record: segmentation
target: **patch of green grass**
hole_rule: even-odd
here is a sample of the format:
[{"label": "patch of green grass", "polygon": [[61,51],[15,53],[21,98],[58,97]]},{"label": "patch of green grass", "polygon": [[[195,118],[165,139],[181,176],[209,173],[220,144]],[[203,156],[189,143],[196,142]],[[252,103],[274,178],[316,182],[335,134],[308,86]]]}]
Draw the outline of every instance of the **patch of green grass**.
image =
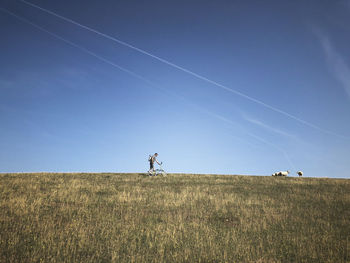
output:
[{"label": "patch of green grass", "polygon": [[217,175],[196,175],[176,174],[165,177],[150,177],[139,174],[61,174],[42,173],[38,174],[0,174],[0,262],[350,262],[350,181],[338,179],[288,178]]}]

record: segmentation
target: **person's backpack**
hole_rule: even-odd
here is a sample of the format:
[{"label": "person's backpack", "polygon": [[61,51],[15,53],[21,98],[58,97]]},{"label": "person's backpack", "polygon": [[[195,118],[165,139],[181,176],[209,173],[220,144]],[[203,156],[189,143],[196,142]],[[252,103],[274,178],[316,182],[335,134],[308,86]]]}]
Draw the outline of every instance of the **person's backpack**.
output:
[{"label": "person's backpack", "polygon": [[152,155],[149,155],[148,159],[149,163],[152,159]]}]

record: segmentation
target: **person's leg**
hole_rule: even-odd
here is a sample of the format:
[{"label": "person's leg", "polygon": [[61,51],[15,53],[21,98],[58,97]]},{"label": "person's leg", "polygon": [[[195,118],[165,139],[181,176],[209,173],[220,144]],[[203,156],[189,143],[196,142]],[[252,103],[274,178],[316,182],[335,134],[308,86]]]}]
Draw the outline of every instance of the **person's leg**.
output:
[{"label": "person's leg", "polygon": [[150,175],[154,170],[154,167],[152,162],[150,162],[150,170],[148,171]]}]

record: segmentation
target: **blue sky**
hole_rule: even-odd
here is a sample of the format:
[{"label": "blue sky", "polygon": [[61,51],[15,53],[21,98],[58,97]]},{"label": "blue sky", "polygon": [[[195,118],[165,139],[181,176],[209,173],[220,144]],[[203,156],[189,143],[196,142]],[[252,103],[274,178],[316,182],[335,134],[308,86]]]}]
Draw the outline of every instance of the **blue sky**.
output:
[{"label": "blue sky", "polygon": [[[350,1],[202,1],[87,1],[77,0],[68,2],[40,0],[22,1],[5,0],[0,2],[0,172],[34,172],[41,171],[64,172],[142,172],[148,169],[147,154],[158,152],[165,169],[170,172],[242,174],[268,175],[278,170],[304,171],[305,176],[350,178],[350,48]],[[101,33],[101,35],[49,13],[45,9]],[[128,43],[140,51],[118,43],[108,37]]]}]

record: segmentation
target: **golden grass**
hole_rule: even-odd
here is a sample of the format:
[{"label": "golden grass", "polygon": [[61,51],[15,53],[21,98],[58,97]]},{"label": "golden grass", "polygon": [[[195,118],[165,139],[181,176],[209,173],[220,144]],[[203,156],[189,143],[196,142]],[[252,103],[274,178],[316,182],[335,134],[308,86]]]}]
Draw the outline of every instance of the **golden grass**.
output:
[{"label": "golden grass", "polygon": [[350,262],[350,180],[335,179],[287,178],[220,175],[169,175],[165,177],[149,177],[139,174],[63,174],[41,173],[39,174],[0,174],[0,262]]}]

